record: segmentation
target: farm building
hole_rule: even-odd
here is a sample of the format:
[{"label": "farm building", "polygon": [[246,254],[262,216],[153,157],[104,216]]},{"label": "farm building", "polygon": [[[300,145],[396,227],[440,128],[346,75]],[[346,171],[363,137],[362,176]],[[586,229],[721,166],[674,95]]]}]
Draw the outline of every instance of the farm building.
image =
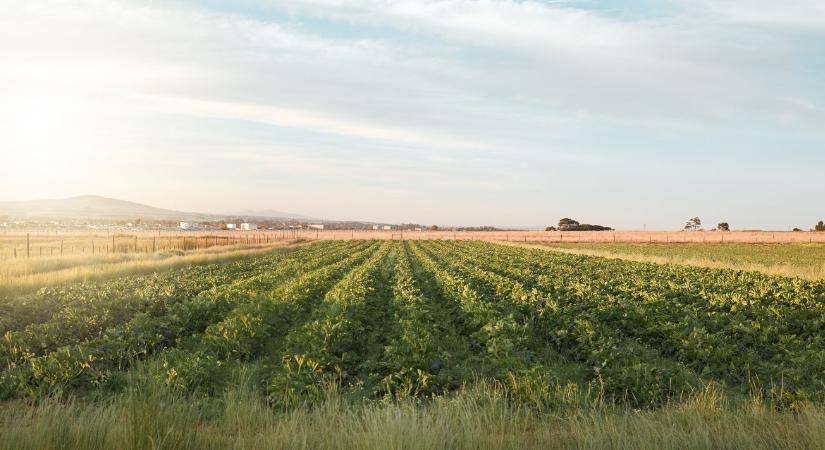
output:
[{"label": "farm building", "polygon": [[377,225],[373,225],[372,228],[374,230],[378,230],[379,228],[379,226]]},{"label": "farm building", "polygon": [[198,224],[194,222],[180,222],[179,227],[180,229],[185,230],[193,230],[198,229]]},{"label": "farm building", "polygon": [[253,223],[242,223],[241,225],[241,229],[246,231],[257,230],[258,228],[257,224]]},{"label": "farm building", "polygon": [[308,228],[313,229],[319,230],[323,230],[324,229],[324,225],[322,224],[308,224]]},{"label": "farm building", "polygon": [[237,224],[232,223],[228,223],[226,224],[225,225],[227,230],[236,230],[237,228]]},{"label": "farm building", "polygon": [[392,229],[393,228],[389,225],[385,225],[381,228],[386,231],[387,231]]}]

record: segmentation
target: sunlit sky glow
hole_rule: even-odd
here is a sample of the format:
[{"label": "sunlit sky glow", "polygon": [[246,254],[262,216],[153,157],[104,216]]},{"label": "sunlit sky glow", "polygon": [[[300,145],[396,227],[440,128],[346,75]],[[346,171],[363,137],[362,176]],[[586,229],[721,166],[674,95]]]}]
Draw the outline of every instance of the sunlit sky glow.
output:
[{"label": "sunlit sky glow", "polygon": [[677,228],[696,214],[710,224],[725,220],[735,228],[807,228],[825,216],[825,2],[818,0],[577,0],[563,1],[468,0],[120,1],[0,0],[0,200],[23,200],[97,194],[178,210],[212,212],[274,208],[323,218],[449,224],[546,225],[566,216],[623,228]]}]

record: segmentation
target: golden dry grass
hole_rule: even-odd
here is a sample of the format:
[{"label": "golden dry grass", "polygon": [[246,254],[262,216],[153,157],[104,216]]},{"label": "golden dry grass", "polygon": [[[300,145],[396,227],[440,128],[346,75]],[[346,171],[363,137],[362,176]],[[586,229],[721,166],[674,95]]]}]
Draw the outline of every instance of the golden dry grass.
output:
[{"label": "golden dry grass", "polygon": [[503,392],[483,386],[470,387],[455,394],[426,401],[388,399],[367,403],[351,403],[333,391],[326,392],[324,402],[316,406],[285,411],[273,410],[253,388],[239,381],[216,398],[187,397],[171,394],[148,378],[109,400],[95,403],[47,399],[37,404],[18,402],[0,402],[0,449],[95,449],[104,448],[137,449],[353,449],[749,449],[825,449],[825,411],[819,406],[804,406],[793,412],[780,412],[756,400],[731,404],[720,393],[703,391],[687,401],[654,410],[636,411],[607,406],[595,406],[576,411],[543,414],[512,404]]},{"label": "golden dry grass", "polygon": [[271,231],[255,231],[251,232],[235,231],[205,231],[201,232],[157,231],[118,232],[92,231],[59,231],[46,229],[29,231],[22,230],[4,231],[0,236],[0,262],[28,259],[104,255],[113,255],[137,253],[150,253],[167,250],[192,250],[230,245],[271,243],[280,240],[294,238],[289,232]]},{"label": "golden dry grass", "polygon": [[744,231],[721,232],[717,231],[698,231],[694,232],[672,231],[626,231],[584,232],[506,231],[449,231],[445,230],[433,231],[402,231],[397,230],[385,231],[381,230],[357,231],[315,231],[305,230],[295,234],[299,237],[318,239],[393,239],[418,240],[476,240],[531,243],[536,242],[559,243],[733,243],[825,243],[825,232]]},{"label": "golden dry grass", "polygon": [[14,291],[24,291],[57,284],[84,281],[105,279],[119,276],[143,274],[197,264],[203,264],[248,257],[267,253],[277,248],[301,244],[295,241],[279,241],[271,244],[245,244],[213,247],[205,249],[186,251],[173,251],[150,253],[138,253],[114,255],[104,255],[33,259],[22,259],[4,262],[0,267],[0,293]]},{"label": "golden dry grass", "polygon": [[661,264],[674,264],[717,269],[725,269],[751,271],[772,275],[790,277],[796,277],[808,280],[825,280],[825,261],[810,261],[808,265],[794,264],[772,263],[768,260],[764,263],[724,261],[703,257],[687,257],[679,255],[664,256],[658,255],[648,255],[611,251],[600,249],[560,247],[555,247],[551,244],[513,243],[504,243],[506,244],[576,255],[600,257],[614,259]]}]

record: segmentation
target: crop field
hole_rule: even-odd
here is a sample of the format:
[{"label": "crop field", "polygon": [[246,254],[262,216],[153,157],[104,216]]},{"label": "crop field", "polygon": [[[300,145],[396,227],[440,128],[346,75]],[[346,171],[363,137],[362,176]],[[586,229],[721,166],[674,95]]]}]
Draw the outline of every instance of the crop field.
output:
[{"label": "crop field", "polygon": [[568,254],[475,241],[393,241],[347,240],[283,247],[249,257],[83,283],[72,283],[0,296],[0,420],[1,448],[288,448],[307,447],[416,448],[633,447],[664,448],[823,448],[825,385],[825,282],[722,269],[658,264]]}]

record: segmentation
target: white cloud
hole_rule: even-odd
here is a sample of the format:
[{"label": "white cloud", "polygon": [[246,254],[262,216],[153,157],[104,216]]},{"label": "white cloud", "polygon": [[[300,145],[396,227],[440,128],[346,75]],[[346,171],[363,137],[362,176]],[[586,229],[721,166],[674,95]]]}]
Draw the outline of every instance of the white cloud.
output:
[{"label": "white cloud", "polygon": [[225,102],[174,97],[148,97],[156,106],[158,112],[196,116],[202,116],[263,123],[281,127],[291,127],[370,140],[379,140],[397,144],[407,144],[429,146],[457,150],[480,150],[488,148],[486,143],[451,138],[447,136],[383,126],[327,116],[313,112],[294,109],[252,104]]},{"label": "white cloud", "polygon": [[777,27],[787,27],[797,29],[801,31],[814,31],[825,32],[825,3],[820,0],[796,0],[786,1],[764,0],[707,0],[701,3],[706,9],[708,13],[722,18],[727,21],[736,23]]}]

